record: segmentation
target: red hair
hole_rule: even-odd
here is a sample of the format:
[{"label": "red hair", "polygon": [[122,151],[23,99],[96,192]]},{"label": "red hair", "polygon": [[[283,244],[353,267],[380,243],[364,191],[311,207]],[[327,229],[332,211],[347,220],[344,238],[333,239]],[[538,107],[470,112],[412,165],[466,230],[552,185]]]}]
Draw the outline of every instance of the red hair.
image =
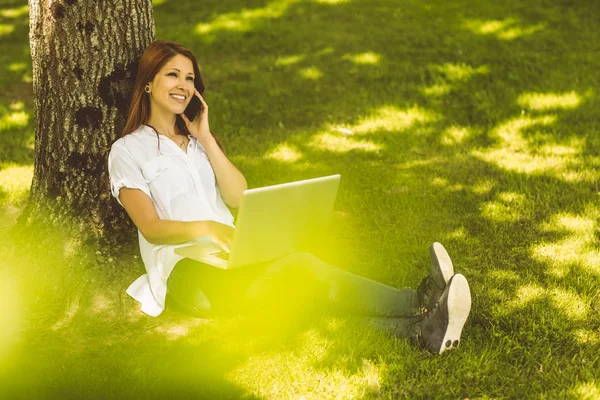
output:
[{"label": "red hair", "polygon": [[[191,51],[179,44],[174,42],[162,40],[156,40],[145,49],[139,61],[135,82],[132,91],[127,120],[120,136],[123,137],[135,131],[143,124],[145,124],[150,116],[150,100],[144,90],[146,84],[152,81],[156,75],[167,62],[178,54],[181,54],[191,60],[194,71],[194,86],[201,95],[204,91],[204,86],[197,61]],[[191,135],[181,115],[176,116],[175,130],[177,134],[184,135]],[[221,150],[224,151],[222,144],[216,136],[211,132]]]}]

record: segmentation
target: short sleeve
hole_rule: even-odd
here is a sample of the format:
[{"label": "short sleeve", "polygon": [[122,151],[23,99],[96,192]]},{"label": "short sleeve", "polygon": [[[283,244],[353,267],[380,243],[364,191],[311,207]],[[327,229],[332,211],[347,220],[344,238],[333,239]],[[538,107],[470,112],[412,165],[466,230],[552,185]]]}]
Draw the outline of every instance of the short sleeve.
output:
[{"label": "short sleeve", "polygon": [[108,166],[111,188],[111,193],[122,206],[122,204],[119,199],[119,195],[120,189],[124,187],[134,189],[138,189],[142,191],[151,198],[150,190],[141,170],[130,151],[119,142],[115,142],[111,148],[108,159]]}]

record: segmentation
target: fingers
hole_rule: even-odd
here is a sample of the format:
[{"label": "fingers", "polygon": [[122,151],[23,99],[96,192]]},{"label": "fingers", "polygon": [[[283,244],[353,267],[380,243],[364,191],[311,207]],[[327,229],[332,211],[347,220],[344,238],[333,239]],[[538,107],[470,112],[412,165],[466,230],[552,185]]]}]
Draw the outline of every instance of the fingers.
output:
[{"label": "fingers", "polygon": [[195,89],[195,94],[200,100],[206,110],[208,109],[208,106],[201,95],[198,91],[199,90]]},{"label": "fingers", "polygon": [[184,114],[186,113],[183,113],[179,114],[184,120],[185,123],[187,124],[191,123],[190,122],[186,115]]}]

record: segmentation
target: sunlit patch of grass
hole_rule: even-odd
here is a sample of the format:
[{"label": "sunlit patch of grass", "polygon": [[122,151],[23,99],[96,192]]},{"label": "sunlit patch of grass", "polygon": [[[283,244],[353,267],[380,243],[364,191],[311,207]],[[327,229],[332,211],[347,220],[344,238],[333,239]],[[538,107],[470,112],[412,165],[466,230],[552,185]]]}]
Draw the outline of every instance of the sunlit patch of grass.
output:
[{"label": "sunlit patch of grass", "polygon": [[27,65],[24,63],[12,63],[8,66],[8,70],[15,72],[22,71],[26,69]]},{"label": "sunlit patch of grass", "polygon": [[[598,159],[589,158],[585,161],[580,155],[585,147],[585,138],[572,138],[562,143],[553,143],[551,134],[538,131],[530,135],[535,138],[531,142],[523,135],[523,130],[527,129],[531,130],[537,127],[549,126],[555,123],[557,117],[552,114],[533,118],[526,116],[514,118],[499,126],[491,132],[491,137],[498,139],[498,145],[485,150],[474,149],[471,154],[482,160],[493,164],[505,170],[534,175],[550,175],[568,182],[593,182],[600,176],[594,164],[600,163]],[[590,161],[594,161],[593,165]]]},{"label": "sunlit patch of grass", "polygon": [[591,273],[600,275],[600,252],[597,248],[595,234],[598,216],[593,206],[588,206],[584,215],[574,215],[566,213],[558,213],[540,225],[540,230],[544,232],[562,232],[566,231],[568,235],[559,241],[552,243],[542,243],[532,247],[531,252],[533,258],[546,264],[549,273],[555,276],[562,277],[569,272],[572,265],[577,265]]},{"label": "sunlit patch of grass", "polygon": [[445,83],[437,83],[430,86],[426,87],[420,89],[422,93],[426,95],[426,96],[437,97],[442,96],[449,93],[452,89],[452,88],[449,84]]},{"label": "sunlit patch of grass", "polygon": [[430,111],[416,106],[409,109],[401,109],[394,106],[382,106],[369,115],[360,119],[358,123],[350,128],[351,131],[357,134],[371,133],[379,131],[391,132],[395,131],[400,132],[418,124],[423,124],[435,121],[437,117],[436,114]]},{"label": "sunlit patch of grass", "polygon": [[462,63],[454,64],[450,63],[446,63],[442,65],[437,65],[432,68],[440,72],[449,80],[453,82],[460,81],[465,81],[474,76],[475,75],[480,75],[489,74],[490,69],[487,65],[483,65],[476,68],[466,64]]},{"label": "sunlit patch of grass", "polygon": [[441,144],[452,146],[456,145],[461,144],[466,141],[472,136],[472,132],[469,127],[459,126],[454,125],[447,128],[442,132],[441,137]]},{"label": "sunlit patch of grass", "polygon": [[302,61],[305,57],[302,55],[289,55],[291,56],[279,57],[276,59],[275,64],[277,66],[283,66],[292,65]]},{"label": "sunlit patch of grass", "polygon": [[351,54],[346,54],[341,58],[347,59],[351,61],[356,64],[378,65],[381,59],[381,55],[377,53],[373,52],[363,52],[365,53]]},{"label": "sunlit patch of grass", "polygon": [[570,394],[579,400],[596,400],[600,398],[600,388],[597,383],[591,382],[585,382],[587,383],[582,383],[578,385],[575,389],[571,390]]},{"label": "sunlit patch of grass", "polygon": [[369,152],[376,152],[382,149],[382,145],[365,140],[344,136],[336,135],[329,133],[323,133],[314,136],[308,144],[308,146],[316,149],[329,151],[335,153],[345,153],[351,150],[359,150]]},{"label": "sunlit patch of grass", "polygon": [[315,80],[320,78],[323,77],[323,73],[317,67],[313,66],[310,67],[304,68],[302,68],[299,72],[300,76],[301,76],[306,79],[308,79]]},{"label": "sunlit patch of grass", "polygon": [[0,190],[7,194],[6,202],[12,204],[17,204],[23,201],[29,193],[33,175],[33,166],[23,166],[11,164],[0,164],[1,167],[0,172]]},{"label": "sunlit patch of grass", "polygon": [[10,103],[9,108],[10,110],[17,111],[24,110],[25,105],[23,101],[17,101]]},{"label": "sunlit patch of grass", "polygon": [[523,309],[533,302],[545,298],[546,294],[546,290],[542,286],[531,283],[521,285],[517,290],[514,297],[510,300],[503,304],[498,304],[494,309],[501,315],[509,315],[512,311]]},{"label": "sunlit patch of grass", "polygon": [[28,15],[29,11],[29,6],[27,5],[22,5],[24,6],[14,8],[2,9],[0,11],[0,16],[4,17],[5,18],[17,18],[21,16]]},{"label": "sunlit patch of grass", "polygon": [[11,34],[15,29],[15,25],[11,24],[0,24],[0,36],[5,36]]},{"label": "sunlit patch of grass", "polygon": [[449,180],[445,178],[437,176],[434,176],[432,180],[431,181],[431,185],[437,187],[445,188],[446,190],[451,192],[454,191],[459,191],[463,189],[465,187],[461,184],[451,184]]},{"label": "sunlit patch of grass", "polygon": [[[577,343],[584,344],[591,344],[593,345],[600,344],[600,331],[596,331],[596,332],[584,329],[577,329],[574,333],[574,338]],[[600,397],[600,392],[599,395]]]},{"label": "sunlit patch of grass", "polygon": [[578,107],[581,103],[582,99],[578,94],[572,91],[572,92],[562,94],[550,93],[523,93],[517,100],[518,104],[525,108],[535,110],[567,109],[572,109]]},{"label": "sunlit patch of grass", "polygon": [[542,126],[546,127],[555,124],[557,117],[554,115],[545,115],[537,117],[522,116],[510,119],[506,122],[501,124],[491,132],[491,136],[500,139],[502,147],[506,147],[522,149],[528,148],[528,143],[522,135],[522,131],[537,126]]},{"label": "sunlit patch of grass", "polygon": [[566,290],[559,288],[553,288],[548,291],[548,296],[555,308],[562,311],[566,316],[573,320],[582,320],[586,318],[588,314],[588,307],[585,301],[575,292]]},{"label": "sunlit patch of grass", "polygon": [[503,192],[498,195],[496,200],[484,202],[481,207],[481,211],[482,217],[494,221],[503,222],[514,222],[526,217],[527,217],[530,211],[529,209],[527,200],[523,194],[512,192]]},{"label": "sunlit patch of grass", "polygon": [[545,28],[546,24],[544,23],[528,26],[523,26],[517,18],[508,18],[503,20],[489,20],[485,21],[476,19],[466,20],[464,24],[465,28],[477,34],[484,35],[493,35],[502,40],[512,40],[523,37],[528,36]]},{"label": "sunlit patch of grass", "polygon": [[[286,351],[254,356],[250,358],[245,363],[228,374],[228,378],[233,382],[246,388],[257,395],[268,398],[281,398],[284,390],[286,398],[296,398],[307,399],[330,398],[350,399],[363,397],[365,392],[377,393],[380,387],[382,368],[370,360],[364,359],[351,371],[346,371],[335,366],[331,366],[324,370],[320,370],[314,366],[323,361],[335,344],[331,339],[326,337],[318,331],[310,330],[300,335],[298,348],[291,353]],[[349,355],[337,354],[337,363],[342,364]]]},{"label": "sunlit patch of grass", "polygon": [[286,144],[279,144],[275,149],[268,153],[265,157],[276,160],[286,163],[291,163],[295,162],[299,160],[303,157],[301,152],[294,146]]},{"label": "sunlit patch of grass", "polygon": [[477,181],[472,187],[472,191],[477,194],[479,195],[483,195],[488,193],[496,186],[496,182],[490,179],[484,179]]},{"label": "sunlit patch of grass", "polygon": [[459,228],[453,231],[449,232],[446,236],[451,239],[464,239],[468,237],[468,233],[465,227],[459,227]]},{"label": "sunlit patch of grass", "polygon": [[4,114],[0,120],[0,131],[4,131],[15,128],[21,128],[27,126],[29,122],[30,114],[24,111],[15,111],[15,112]]},{"label": "sunlit patch of grass", "polygon": [[266,19],[274,19],[282,16],[290,5],[298,1],[296,0],[285,0],[283,1],[272,1],[263,8],[251,9],[244,9],[239,12],[220,14],[212,23],[201,23],[196,25],[195,32],[202,37],[208,35],[207,40],[210,41],[214,40],[214,36],[209,35],[219,31],[224,31],[247,32],[254,28],[256,24]]}]

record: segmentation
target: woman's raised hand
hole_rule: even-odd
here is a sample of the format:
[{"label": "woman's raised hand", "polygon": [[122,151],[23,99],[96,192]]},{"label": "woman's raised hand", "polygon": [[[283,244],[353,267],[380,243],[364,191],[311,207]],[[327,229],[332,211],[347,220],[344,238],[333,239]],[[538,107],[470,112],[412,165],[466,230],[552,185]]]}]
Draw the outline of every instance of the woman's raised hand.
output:
[{"label": "woman's raised hand", "polygon": [[215,243],[217,243],[222,249],[228,253],[230,252],[231,244],[233,240],[234,228],[228,225],[223,224],[212,220],[209,220],[204,222],[208,223],[207,224],[207,233]]},{"label": "woman's raised hand", "polygon": [[194,96],[197,96],[202,104],[202,110],[199,115],[195,117],[193,121],[190,121],[184,113],[179,114],[185,122],[190,134],[200,141],[207,139],[212,138],[210,131],[208,119],[208,106],[205,102],[203,98],[196,88],[194,90]]}]

